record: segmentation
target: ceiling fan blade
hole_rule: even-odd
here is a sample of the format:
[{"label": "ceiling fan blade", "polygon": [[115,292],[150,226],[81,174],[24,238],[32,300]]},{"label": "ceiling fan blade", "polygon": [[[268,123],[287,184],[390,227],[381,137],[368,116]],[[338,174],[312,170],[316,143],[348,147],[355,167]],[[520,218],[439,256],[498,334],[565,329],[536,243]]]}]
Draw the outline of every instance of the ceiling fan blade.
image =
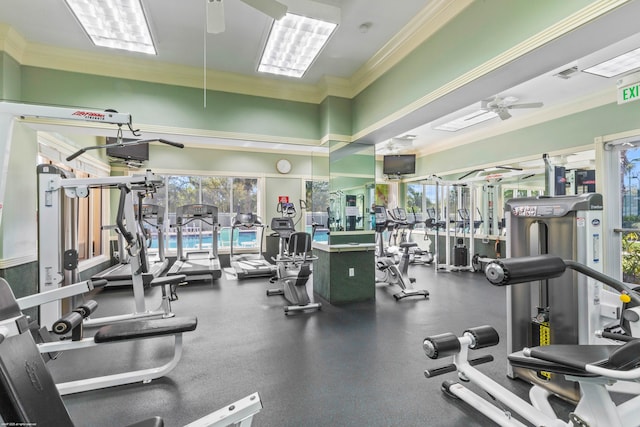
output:
[{"label": "ceiling fan blade", "polygon": [[533,103],[527,103],[515,104],[507,106],[507,108],[511,109],[530,108],[539,108],[543,106],[543,102],[537,102]]},{"label": "ceiling fan blade", "polygon": [[248,5],[254,8],[271,17],[276,20],[280,19],[286,15],[288,8],[287,6],[275,0],[240,0]]},{"label": "ceiling fan blade", "polygon": [[225,31],[225,24],[224,5],[223,0],[207,0],[206,14],[207,24],[207,33],[217,34],[221,33]]},{"label": "ceiling fan blade", "polygon": [[506,120],[513,116],[505,109],[504,108],[500,108],[496,110],[493,111],[497,113],[501,120]]}]

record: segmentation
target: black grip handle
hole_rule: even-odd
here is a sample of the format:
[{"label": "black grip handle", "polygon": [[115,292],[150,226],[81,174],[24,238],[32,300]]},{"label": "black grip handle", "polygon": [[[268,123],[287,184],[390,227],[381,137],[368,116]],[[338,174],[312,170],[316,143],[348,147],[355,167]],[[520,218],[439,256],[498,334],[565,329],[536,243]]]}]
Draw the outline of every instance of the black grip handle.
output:
[{"label": "black grip handle", "polygon": [[424,374],[426,378],[431,378],[440,375],[452,372],[455,372],[457,369],[455,365],[454,364],[450,364],[445,366],[437,368],[432,369],[428,369],[424,371]]},{"label": "black grip handle", "polygon": [[624,335],[617,333],[607,332],[603,332],[599,335],[603,338],[615,340],[619,341],[628,342],[633,340],[638,338],[636,338],[628,335]]},{"label": "black grip handle", "polygon": [[73,311],[64,316],[56,321],[52,326],[52,331],[56,334],[63,335],[69,332],[74,328],[82,323],[83,319],[82,315],[80,313]]},{"label": "black grip handle", "polygon": [[132,233],[127,230],[124,224],[126,197],[130,190],[126,185],[123,184],[118,186],[120,190],[120,195],[118,208],[116,221],[118,229],[129,245],[134,244],[134,237]]},{"label": "black grip handle", "polygon": [[158,139],[158,142],[169,145],[179,148],[184,148],[184,144],[171,141],[163,139]]},{"label": "black grip handle", "polygon": [[77,151],[66,158],[66,161],[70,161],[78,157],[87,151],[84,148]]}]

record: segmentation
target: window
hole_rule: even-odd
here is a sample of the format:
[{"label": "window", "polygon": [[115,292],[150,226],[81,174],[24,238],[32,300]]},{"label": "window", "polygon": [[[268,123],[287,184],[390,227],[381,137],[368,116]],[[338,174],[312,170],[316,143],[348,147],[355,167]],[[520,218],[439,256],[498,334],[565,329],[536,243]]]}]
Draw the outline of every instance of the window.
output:
[{"label": "window", "polygon": [[329,181],[323,180],[307,180],[305,183],[305,197],[306,211],[305,226],[306,232],[311,233],[314,241],[324,242],[328,242],[329,222],[329,217],[328,213],[329,205]]},{"label": "window", "polygon": [[[258,193],[258,178],[247,178],[216,176],[194,176],[173,175],[165,177],[165,184],[152,199],[147,199],[144,203],[153,203],[166,207],[168,224],[176,224],[176,207],[191,204],[206,204],[216,206],[218,210],[218,248],[229,248],[231,243],[231,227],[233,219],[236,213],[255,213],[259,212]],[[200,250],[209,248],[212,242],[212,226],[204,221],[194,220],[183,228],[184,237],[183,246],[185,250]],[[233,247],[256,248],[258,244],[257,232],[253,230],[233,237]],[[165,248],[172,250],[177,249],[177,229],[169,228],[166,239]]]},{"label": "window", "polygon": [[622,215],[621,222],[623,231],[622,234],[622,280],[629,283],[640,284],[640,187],[640,148],[633,148],[620,150],[619,158],[620,162],[620,183],[621,187],[620,200],[620,210]]}]

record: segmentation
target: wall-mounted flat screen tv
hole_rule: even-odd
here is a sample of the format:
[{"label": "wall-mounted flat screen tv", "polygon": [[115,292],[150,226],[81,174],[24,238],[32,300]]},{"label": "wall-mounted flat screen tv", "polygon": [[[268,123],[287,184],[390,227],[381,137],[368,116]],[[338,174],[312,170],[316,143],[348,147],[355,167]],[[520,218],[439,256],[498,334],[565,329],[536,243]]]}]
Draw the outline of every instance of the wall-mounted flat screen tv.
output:
[{"label": "wall-mounted flat screen tv", "polygon": [[[107,146],[106,150],[106,154],[111,157],[128,160],[141,161],[147,161],[149,158],[149,144],[145,143],[133,145],[121,146],[116,145],[117,138],[107,137],[106,142]],[[123,144],[124,143],[135,141],[135,139],[122,139]]]},{"label": "wall-mounted flat screen tv", "polygon": [[398,175],[415,174],[416,154],[409,154],[407,155],[385,155],[383,158],[383,174],[388,175]]}]

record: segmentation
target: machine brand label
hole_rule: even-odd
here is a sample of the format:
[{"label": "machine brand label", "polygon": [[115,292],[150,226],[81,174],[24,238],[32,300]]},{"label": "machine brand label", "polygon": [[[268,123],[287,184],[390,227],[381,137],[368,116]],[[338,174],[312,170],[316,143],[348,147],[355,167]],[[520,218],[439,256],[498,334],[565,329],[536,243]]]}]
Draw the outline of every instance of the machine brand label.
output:
[{"label": "machine brand label", "polygon": [[89,120],[97,120],[104,121],[106,116],[105,114],[101,113],[92,112],[86,111],[77,111],[72,114],[72,116],[77,116],[82,117]]},{"label": "machine brand label", "polygon": [[596,218],[592,220],[592,224],[595,228],[596,227],[600,225],[600,220]]}]

